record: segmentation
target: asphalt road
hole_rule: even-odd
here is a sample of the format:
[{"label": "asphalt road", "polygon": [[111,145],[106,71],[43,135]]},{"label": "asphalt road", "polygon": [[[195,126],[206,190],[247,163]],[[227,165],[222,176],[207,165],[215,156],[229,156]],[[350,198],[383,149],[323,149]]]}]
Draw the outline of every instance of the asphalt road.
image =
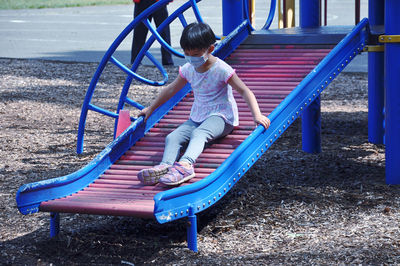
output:
[{"label": "asphalt road", "polygon": [[[0,57],[7,58],[39,59],[84,62],[99,62],[108,48],[121,31],[132,21],[133,4],[131,5],[101,6],[66,8],[17,10],[0,10]],[[354,5],[352,1],[344,0],[331,0],[328,4],[328,25],[354,25]],[[199,8],[204,20],[211,25],[217,35],[222,35],[222,1],[204,0],[199,3]],[[265,22],[269,8],[269,0],[256,0],[256,27],[260,28]],[[132,36],[131,35],[121,44],[115,56],[124,63],[129,63]],[[356,58],[346,70],[356,72],[367,72],[367,57],[365,53]],[[171,23],[172,46],[179,50],[179,39],[182,27],[179,21]],[[367,0],[361,0],[361,17],[366,17],[368,13],[367,6]],[[183,3],[183,0],[175,0],[168,7],[170,13]],[[160,50],[157,42],[152,47],[151,51],[158,59],[160,56]],[[184,17],[190,22],[196,20],[192,12],[186,12]],[[276,15],[271,28],[277,28],[277,18]],[[184,61],[178,58],[174,58],[176,64],[180,64]],[[296,9],[297,24],[299,13]]]}]

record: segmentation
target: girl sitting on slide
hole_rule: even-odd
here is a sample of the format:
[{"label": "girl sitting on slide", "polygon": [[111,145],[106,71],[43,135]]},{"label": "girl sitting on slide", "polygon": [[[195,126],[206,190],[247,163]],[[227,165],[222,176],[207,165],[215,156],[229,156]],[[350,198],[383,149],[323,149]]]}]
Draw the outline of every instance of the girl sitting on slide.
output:
[{"label": "girl sitting on slide", "polygon": [[[184,52],[187,63],[180,68],[178,77],[170,84],[162,90],[153,103],[148,107],[142,110],[140,114],[146,121],[152,112],[171,98],[189,82],[194,92],[194,101],[191,109],[190,118],[167,136],[165,142],[165,147],[161,163],[151,168],[141,170],[138,174],[138,178],[144,185],[154,185],[159,182],[163,184],[172,186],[181,184],[195,176],[194,164],[208,142],[225,136],[232,132],[233,128],[239,124],[238,109],[232,91],[232,87],[243,97],[250,109],[256,124],[260,124],[267,129],[271,121],[261,113],[255,96],[236,74],[234,69],[220,59],[212,55],[216,41],[214,33],[208,24],[202,23],[193,23],[186,26],[181,35],[180,44]],[[186,150],[182,157],[177,161],[182,147],[187,144]]]}]

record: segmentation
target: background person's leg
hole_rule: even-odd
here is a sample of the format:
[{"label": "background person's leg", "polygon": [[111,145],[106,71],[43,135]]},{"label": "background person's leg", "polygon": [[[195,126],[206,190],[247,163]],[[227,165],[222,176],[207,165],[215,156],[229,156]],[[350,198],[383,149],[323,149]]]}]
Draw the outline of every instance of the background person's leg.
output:
[{"label": "background person's leg", "polygon": [[[157,27],[159,27],[162,23],[168,17],[168,13],[167,6],[165,6],[157,10],[153,15],[154,21]],[[161,50],[162,62],[163,65],[173,65],[173,62],[171,54],[165,49],[162,46]],[[170,28],[168,24],[160,34],[163,39],[171,46]]]},{"label": "background person's leg", "polygon": [[[132,64],[143,46],[146,40],[148,29],[143,23],[140,23],[140,24],[136,26],[133,32],[133,36],[131,54],[131,64]],[[135,18],[141,13],[155,2],[154,0],[141,0],[141,2],[139,3],[135,3],[134,12],[134,18]]]}]

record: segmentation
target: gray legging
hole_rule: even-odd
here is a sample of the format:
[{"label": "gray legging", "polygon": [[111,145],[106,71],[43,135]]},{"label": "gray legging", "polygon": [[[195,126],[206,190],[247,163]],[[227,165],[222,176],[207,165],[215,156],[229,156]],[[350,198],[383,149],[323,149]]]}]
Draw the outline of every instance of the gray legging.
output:
[{"label": "gray legging", "polygon": [[177,160],[183,146],[188,143],[187,149],[180,160],[194,164],[196,160],[202,152],[206,143],[221,137],[223,137],[230,133],[233,129],[233,125],[226,122],[222,117],[215,115],[211,116],[201,123],[197,123],[191,120],[190,119],[182,124],[175,130],[166,137],[164,155],[161,164],[166,164],[171,165]]}]

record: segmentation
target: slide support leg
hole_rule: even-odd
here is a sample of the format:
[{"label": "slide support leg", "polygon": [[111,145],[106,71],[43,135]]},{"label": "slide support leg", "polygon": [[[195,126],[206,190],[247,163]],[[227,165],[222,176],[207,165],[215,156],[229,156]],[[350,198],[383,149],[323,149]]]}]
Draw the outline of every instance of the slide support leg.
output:
[{"label": "slide support leg", "polygon": [[[386,180],[387,184],[400,184],[400,112],[400,60],[400,42],[385,42],[385,87],[386,91],[385,96],[385,134],[386,156]],[[385,34],[400,36],[400,17],[397,12],[400,10],[400,1],[396,0],[385,0]]]},{"label": "slide support leg", "polygon": [[194,209],[191,205],[189,209],[188,223],[187,232],[187,236],[188,248],[193,251],[196,252],[198,251],[197,246],[197,218],[194,212]]},{"label": "slide support leg", "polygon": [[[384,137],[385,133],[384,122],[384,99],[385,95],[384,90],[384,52],[383,51],[369,51],[368,56],[368,138],[371,143],[378,144],[384,144]],[[384,1],[380,0],[368,0],[368,14],[371,30],[376,26],[380,26],[384,25]]]},{"label": "slide support leg", "polygon": [[385,136],[384,119],[385,114],[384,111],[384,56],[383,52],[369,52],[368,55],[368,136],[369,142],[376,144],[384,144],[384,134]]},{"label": "slide support leg", "polygon": [[312,153],[321,153],[321,113],[320,96],[318,96],[309,106],[303,113],[302,118],[302,147],[305,152]]},{"label": "slide support leg", "polygon": [[226,36],[233,30],[242,23],[244,19],[243,12],[243,5],[241,0],[223,0],[222,3],[222,9],[223,31],[223,35]]},{"label": "slide support leg", "polygon": [[[302,118],[302,146],[304,151],[310,153],[321,153],[321,114],[320,97],[318,96],[307,108],[303,113]],[[320,26],[320,0],[300,0],[300,28],[311,28]]]},{"label": "slide support leg", "polygon": [[50,238],[56,237],[59,233],[60,225],[60,217],[59,213],[51,212],[50,215]]}]

